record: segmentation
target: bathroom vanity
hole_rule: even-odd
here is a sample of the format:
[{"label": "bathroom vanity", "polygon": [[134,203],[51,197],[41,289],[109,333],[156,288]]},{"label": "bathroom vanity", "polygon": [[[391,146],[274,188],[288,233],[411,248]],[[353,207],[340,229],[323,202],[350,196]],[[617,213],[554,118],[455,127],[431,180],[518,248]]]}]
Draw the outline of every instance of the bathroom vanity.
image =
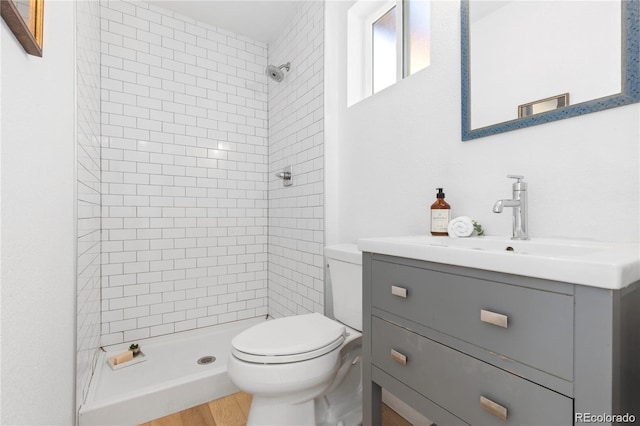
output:
[{"label": "bathroom vanity", "polygon": [[[571,425],[582,421],[610,425],[623,418],[605,416],[631,414],[640,419],[640,255],[637,245],[569,244],[563,252],[563,244],[531,242],[512,243],[507,239],[481,239],[458,241],[443,237],[419,237],[415,239],[363,239],[358,242],[363,254],[363,351],[364,425],[380,425],[381,386],[439,425],[471,424],[476,425]],[[516,274],[515,270],[530,271],[528,276]],[[589,273],[581,276],[579,271],[586,268]],[[599,286],[593,280],[607,280]],[[565,280],[550,279],[549,274]]]}]

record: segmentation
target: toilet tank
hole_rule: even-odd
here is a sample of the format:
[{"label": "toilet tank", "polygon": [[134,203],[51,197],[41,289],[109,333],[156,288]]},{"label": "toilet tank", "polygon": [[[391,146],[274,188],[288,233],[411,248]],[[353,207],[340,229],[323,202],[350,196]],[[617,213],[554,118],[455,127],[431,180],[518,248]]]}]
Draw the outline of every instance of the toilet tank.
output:
[{"label": "toilet tank", "polygon": [[333,300],[333,309],[335,319],[356,330],[362,331],[362,254],[355,244],[339,244],[325,247],[324,251],[329,269]]}]

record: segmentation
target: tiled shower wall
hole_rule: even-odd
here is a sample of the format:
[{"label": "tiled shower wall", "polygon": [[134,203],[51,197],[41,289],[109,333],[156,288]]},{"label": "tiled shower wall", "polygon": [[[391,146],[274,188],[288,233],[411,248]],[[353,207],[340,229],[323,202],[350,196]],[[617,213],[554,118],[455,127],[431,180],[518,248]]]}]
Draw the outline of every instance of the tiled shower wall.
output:
[{"label": "tiled shower wall", "polygon": [[95,358],[100,342],[101,329],[100,280],[100,185],[100,4],[93,1],[76,2],[76,64],[77,96],[77,219],[77,358],[76,403],[78,407],[84,400],[95,363]]},{"label": "tiled shower wall", "polygon": [[268,149],[267,84],[264,70],[267,63],[267,45],[187,18],[142,2],[102,1],[101,5],[102,25],[102,178],[103,184],[102,303],[103,345],[174,332],[267,314],[267,195]]},{"label": "tiled shower wall", "polygon": [[[323,214],[324,110],[323,52],[324,48],[324,3],[319,1],[300,2],[298,12],[274,43],[269,46],[269,62],[276,66],[291,61],[291,69],[282,82],[269,81],[269,312],[276,317],[313,312],[323,312],[324,303],[323,266]],[[274,174],[288,165],[292,166],[293,186],[283,188],[281,179],[274,178]]]}]

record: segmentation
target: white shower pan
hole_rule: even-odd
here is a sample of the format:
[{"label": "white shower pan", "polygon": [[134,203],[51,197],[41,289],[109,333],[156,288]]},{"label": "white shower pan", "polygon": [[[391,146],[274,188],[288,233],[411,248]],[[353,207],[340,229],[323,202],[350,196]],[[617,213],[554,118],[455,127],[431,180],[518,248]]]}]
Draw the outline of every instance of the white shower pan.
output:
[{"label": "white shower pan", "polygon": [[[210,327],[137,341],[148,360],[143,362],[113,371],[107,363],[108,357],[126,351],[130,343],[105,347],[106,352],[101,351],[98,358],[96,370],[92,378],[86,401],[79,410],[79,425],[136,425],[234,393],[238,390],[227,377],[227,358],[231,348],[231,339],[244,329],[263,321],[264,316]],[[206,364],[198,364],[199,358],[214,356],[216,361]]]}]

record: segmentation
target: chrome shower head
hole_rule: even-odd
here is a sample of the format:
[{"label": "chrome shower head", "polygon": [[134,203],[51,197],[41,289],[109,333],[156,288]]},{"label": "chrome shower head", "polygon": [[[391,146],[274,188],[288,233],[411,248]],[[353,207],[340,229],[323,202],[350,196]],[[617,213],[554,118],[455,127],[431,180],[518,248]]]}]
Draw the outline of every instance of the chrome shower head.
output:
[{"label": "chrome shower head", "polygon": [[290,69],[290,62],[288,62],[279,66],[268,65],[265,72],[269,77],[277,82],[281,82],[284,77],[284,73],[283,69],[288,72]]}]

